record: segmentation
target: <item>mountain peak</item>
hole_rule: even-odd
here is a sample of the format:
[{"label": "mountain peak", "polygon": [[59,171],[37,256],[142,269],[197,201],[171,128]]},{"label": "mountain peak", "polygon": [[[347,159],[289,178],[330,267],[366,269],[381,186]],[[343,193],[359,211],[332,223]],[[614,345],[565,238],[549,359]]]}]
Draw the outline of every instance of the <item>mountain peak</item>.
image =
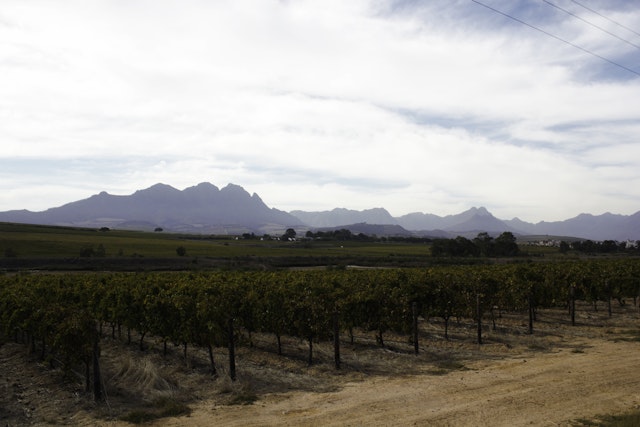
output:
[{"label": "mountain peak", "polygon": [[392,217],[386,209],[382,208],[375,208],[359,211],[342,208],[335,208],[330,211],[315,212],[293,211],[290,213],[295,216],[304,223],[312,227],[322,228],[325,227],[336,227],[353,224],[363,223],[383,225],[397,225],[396,219]]},{"label": "mountain peak", "polygon": [[145,195],[160,196],[165,194],[179,192],[177,189],[169,185],[161,183],[157,183],[146,189],[136,191],[134,194],[137,195]]},{"label": "mountain peak", "polygon": [[214,190],[218,190],[218,187],[209,182],[202,182],[193,187],[191,188],[193,188],[209,190],[216,189]]},{"label": "mountain peak", "polygon": [[208,194],[216,193],[220,191],[216,186],[208,182],[201,182],[195,186],[189,187],[182,191],[187,194],[193,194],[191,193],[197,194],[210,195]]},{"label": "mountain peak", "polygon": [[230,183],[221,190],[222,192],[240,194],[245,194],[249,197],[249,193],[241,186],[234,184]]},{"label": "mountain peak", "polygon": [[480,207],[478,208],[474,207],[469,210],[476,215],[481,216],[494,216],[484,207]]}]

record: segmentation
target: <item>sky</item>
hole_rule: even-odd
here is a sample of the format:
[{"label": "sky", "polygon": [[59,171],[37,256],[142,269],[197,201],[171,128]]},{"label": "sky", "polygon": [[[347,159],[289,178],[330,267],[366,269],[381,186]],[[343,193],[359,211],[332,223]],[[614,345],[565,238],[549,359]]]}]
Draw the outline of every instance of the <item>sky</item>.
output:
[{"label": "sky", "polygon": [[0,211],[22,209],[41,211],[105,191],[122,196],[161,182],[182,189],[207,181],[221,188],[231,182],[259,195],[268,206],[283,210],[322,211],[338,207],[359,210],[384,206],[394,217],[416,212],[450,215],[482,205],[500,219],[519,218],[529,222],[565,220],[581,213],[630,215],[640,210],[640,0],[613,0],[395,0],[126,0],[1,0],[0,5]]}]

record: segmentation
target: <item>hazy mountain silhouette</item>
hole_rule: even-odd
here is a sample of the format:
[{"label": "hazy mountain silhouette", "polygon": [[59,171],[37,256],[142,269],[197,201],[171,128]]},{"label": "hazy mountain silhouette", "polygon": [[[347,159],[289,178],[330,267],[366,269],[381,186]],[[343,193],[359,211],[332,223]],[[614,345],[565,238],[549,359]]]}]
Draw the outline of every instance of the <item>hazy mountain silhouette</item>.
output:
[{"label": "hazy mountain silhouette", "polygon": [[317,228],[330,227],[338,227],[343,225],[347,225],[360,223],[379,224],[390,224],[394,225],[398,224],[397,222],[385,208],[376,208],[360,211],[341,208],[336,208],[330,211],[312,212],[307,212],[299,210],[289,212],[295,216],[305,224],[311,227]]},{"label": "hazy mountain silhouette", "polygon": [[[502,220],[495,217],[484,207],[476,208],[475,207],[458,214],[443,216],[425,213],[412,213],[395,218],[390,216],[383,222],[378,222],[379,216],[367,216],[368,211],[349,211],[349,218],[358,218],[358,222],[398,225],[418,235],[426,236],[453,237],[460,235],[472,238],[480,232],[487,232],[493,235],[508,231],[518,235],[572,236],[585,239],[600,240],[640,240],[640,212],[627,216],[608,213],[601,215],[582,214],[564,221],[529,223],[516,218],[509,220]],[[346,221],[342,210],[334,209],[333,211],[313,212],[292,211],[291,213],[309,225],[320,224],[324,227],[339,227],[351,222]]]},{"label": "hazy mountain silhouette", "polygon": [[573,218],[567,220],[554,222],[548,222],[542,221],[536,224],[532,224],[521,221],[517,218],[510,221],[505,221],[505,223],[519,229],[528,234],[551,235],[562,235],[580,237],[595,240],[616,240],[620,241],[629,240],[640,240],[640,211],[630,216],[607,213],[601,215],[595,216],[591,214],[581,214]]},{"label": "hazy mountain silhouette", "polygon": [[431,214],[412,213],[398,218],[398,223],[407,229],[416,230],[442,230],[450,232],[467,232],[482,231],[491,233],[509,231],[518,233],[519,230],[514,229],[495,217],[483,207],[477,208],[474,207],[459,214],[442,217]]},{"label": "hazy mountain silhouette", "polygon": [[257,194],[250,195],[242,187],[230,184],[221,189],[209,183],[202,183],[181,191],[164,184],[157,184],[128,196],[113,195],[103,192],[85,199],[40,212],[20,211],[11,211],[0,213],[0,221],[43,224],[145,229],[159,227],[169,230],[189,232],[264,231],[302,225],[301,221],[286,212],[269,208]]},{"label": "hazy mountain silhouette", "polygon": [[161,227],[166,230],[196,233],[238,234],[249,231],[264,233],[281,233],[285,228],[293,227],[299,230],[342,227],[358,233],[385,235],[405,235],[405,231],[420,236],[455,237],[459,235],[473,237],[482,231],[494,235],[507,231],[520,235],[568,236],[596,240],[640,240],[640,212],[627,216],[608,213],[601,215],[582,214],[565,221],[530,223],[518,219],[502,220],[495,217],[484,207],[470,209],[455,215],[440,216],[426,213],[413,213],[395,218],[383,207],[359,211],[340,208],[319,212],[293,211],[289,213],[268,207],[257,194],[251,195],[238,185],[230,184],[221,189],[210,183],[205,182],[181,191],[166,184],[157,184],[129,195],[113,195],[102,192],[91,197],[39,212],[20,210],[0,212],[0,221],[40,224],[122,228],[145,230]]},{"label": "hazy mountain silhouette", "polygon": [[[397,218],[392,217],[386,210],[382,208],[358,211],[343,209],[335,209],[331,211],[315,212],[292,211],[291,214],[297,217],[307,225],[318,228],[327,227],[340,227],[348,224],[365,223],[371,224],[398,225],[407,230],[417,231],[430,235],[443,235],[459,233],[480,232],[484,231],[493,233],[507,231],[518,232],[500,220],[496,218],[483,207],[479,208],[472,208],[459,214],[442,217],[433,214],[413,213]],[[442,231],[434,234],[434,230]]]}]

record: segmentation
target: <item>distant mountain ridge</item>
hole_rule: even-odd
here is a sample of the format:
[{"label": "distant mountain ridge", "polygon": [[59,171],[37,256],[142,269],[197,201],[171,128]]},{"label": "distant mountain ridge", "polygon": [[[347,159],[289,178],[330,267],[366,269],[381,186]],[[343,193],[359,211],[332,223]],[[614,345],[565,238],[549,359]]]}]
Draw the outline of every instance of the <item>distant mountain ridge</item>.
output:
[{"label": "distant mountain ridge", "polygon": [[250,195],[242,187],[232,184],[220,189],[209,183],[201,183],[181,191],[165,184],[157,184],[128,196],[113,195],[103,192],[85,199],[40,212],[20,211],[0,212],[0,221],[60,225],[146,229],[161,228],[174,231],[208,233],[239,233],[247,231],[262,231],[267,232],[284,227],[302,225],[301,221],[286,212],[269,208],[257,194]]},{"label": "distant mountain ridge", "polygon": [[374,208],[360,211],[338,208],[329,211],[311,212],[296,210],[289,213],[267,206],[257,194],[250,194],[240,186],[231,183],[221,189],[210,183],[204,182],[181,191],[166,184],[157,184],[129,195],[113,195],[103,192],[88,198],[38,212],[23,210],[0,212],[0,221],[24,223],[152,230],[159,227],[170,231],[209,234],[240,234],[248,231],[275,234],[292,227],[301,231],[309,229],[348,228],[352,231],[382,235],[406,235],[439,237],[474,236],[481,232],[496,234],[506,231],[519,235],[566,236],[595,240],[640,240],[640,211],[628,216],[608,213],[601,215],[581,214],[566,221],[530,223],[517,219],[502,220],[495,217],[484,207],[474,207],[455,215],[440,216],[426,213],[412,213],[395,218],[385,208]]},{"label": "distant mountain ridge", "polygon": [[[424,215],[425,221],[421,224],[417,221],[416,214],[410,214],[398,218],[399,224],[407,228],[419,225],[421,230],[441,230],[449,232],[481,232],[498,233],[506,231],[519,233],[519,230],[514,229],[495,217],[483,207],[477,208],[474,207],[459,214],[440,217],[432,214]],[[409,216],[409,221],[405,220]]]},{"label": "distant mountain ridge", "polygon": [[398,225],[397,222],[385,208],[376,208],[360,211],[341,208],[336,208],[330,211],[308,212],[297,210],[289,212],[307,225],[315,228],[332,227],[343,225],[362,223],[393,225]]},{"label": "distant mountain ridge", "polygon": [[516,218],[509,220],[502,220],[495,217],[484,207],[473,208],[458,214],[441,217],[433,214],[419,213],[411,213],[394,219],[389,213],[387,222],[374,222],[381,217],[378,211],[374,218],[367,215],[368,211],[351,211],[339,210],[316,212],[291,211],[291,213],[308,225],[314,227],[338,227],[358,223],[398,225],[416,235],[450,238],[458,236],[472,237],[481,232],[496,234],[507,231],[517,235],[566,236],[595,240],[640,240],[640,211],[629,216],[606,213],[598,216],[583,214],[565,221],[529,223]]}]

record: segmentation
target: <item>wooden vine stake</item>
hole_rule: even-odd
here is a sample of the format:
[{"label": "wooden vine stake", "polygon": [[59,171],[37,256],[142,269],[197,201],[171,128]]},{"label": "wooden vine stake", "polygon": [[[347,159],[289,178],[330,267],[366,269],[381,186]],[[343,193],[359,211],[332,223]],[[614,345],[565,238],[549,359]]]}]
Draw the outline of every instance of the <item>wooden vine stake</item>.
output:
[{"label": "wooden vine stake", "polygon": [[612,316],[612,289],[608,279],[605,279],[605,288],[607,295],[607,299],[608,317],[611,318]]},{"label": "wooden vine stake", "polygon": [[529,321],[528,332],[530,335],[533,334],[534,311],[533,302],[533,293],[530,291],[528,295],[528,311]]},{"label": "wooden vine stake", "polygon": [[94,338],[92,355],[93,369],[93,393],[95,402],[103,401],[104,397],[102,391],[102,383],[100,370],[99,359],[100,352],[99,341],[99,334]]},{"label": "wooden vine stake", "polygon": [[334,357],[335,367],[338,371],[341,369],[340,350],[339,327],[339,312],[335,311],[333,314],[333,330],[334,352]]},{"label": "wooden vine stake", "polygon": [[482,343],[482,316],[481,299],[481,295],[478,293],[476,297],[476,304],[477,326],[477,342],[480,346]]},{"label": "wooden vine stake", "polygon": [[419,354],[418,328],[418,306],[416,301],[412,302],[412,320],[413,320],[412,324],[413,334],[414,352],[416,355]]},{"label": "wooden vine stake", "polygon": [[576,321],[575,314],[576,310],[575,285],[571,285],[570,288],[570,309],[571,321],[571,325],[574,326],[576,325]]},{"label": "wooden vine stake", "polygon": [[233,319],[231,316],[228,321],[228,342],[229,364],[229,375],[231,380],[234,381],[236,380],[235,349]]}]

